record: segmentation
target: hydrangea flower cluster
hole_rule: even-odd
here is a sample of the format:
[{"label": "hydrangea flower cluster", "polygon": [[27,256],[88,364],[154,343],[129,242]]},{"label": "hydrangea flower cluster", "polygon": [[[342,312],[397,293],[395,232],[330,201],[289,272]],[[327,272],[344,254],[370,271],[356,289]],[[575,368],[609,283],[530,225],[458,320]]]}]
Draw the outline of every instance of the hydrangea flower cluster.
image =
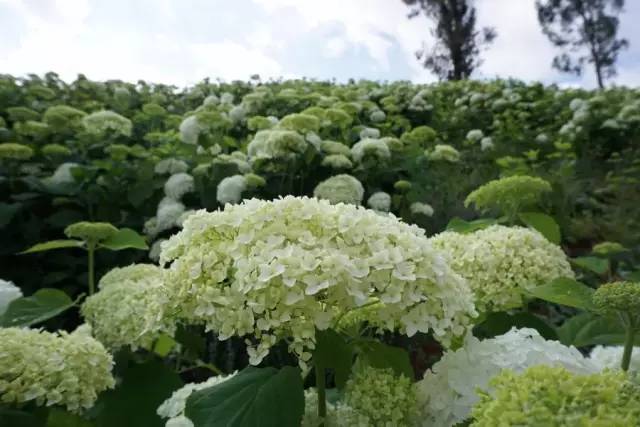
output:
[{"label": "hydrangea flower cluster", "polygon": [[456,163],[460,161],[461,153],[451,145],[441,144],[436,144],[433,150],[429,151],[430,150],[425,151],[425,155],[429,161],[444,161],[452,163]]},{"label": "hydrangea flower cluster", "polygon": [[501,311],[522,306],[524,295],[527,291],[561,277],[573,278],[574,274],[565,254],[560,247],[550,242],[537,231],[521,227],[509,227],[498,225],[467,234],[445,231],[430,238],[433,246],[449,255],[451,267],[467,280],[475,295],[477,308],[480,312]]},{"label": "hydrangea flower cluster", "polygon": [[434,212],[434,210],[430,204],[418,202],[415,202],[410,205],[410,210],[412,214],[416,215],[420,214],[429,217],[433,216]]},{"label": "hydrangea flower cluster", "polygon": [[371,195],[367,201],[367,204],[371,209],[382,212],[389,212],[391,205],[391,197],[388,193],[384,192],[376,192]]},{"label": "hydrangea flower cluster", "polygon": [[109,131],[118,136],[131,136],[132,130],[132,122],[128,119],[115,112],[107,110],[103,110],[87,115],[82,118],[82,123],[86,131],[90,134],[100,137],[104,137]]},{"label": "hydrangea flower cluster", "polygon": [[159,267],[148,264],[134,264],[127,267],[115,269],[103,277],[99,283],[99,291],[86,299],[81,308],[81,312],[86,322],[91,326],[93,336],[109,348],[116,350],[127,345],[134,350],[140,347],[145,348],[150,348],[155,340],[162,334],[173,335],[175,331],[175,324],[168,319],[157,315],[158,308],[165,305],[163,289],[163,270]]},{"label": "hydrangea flower cluster", "polygon": [[242,199],[242,194],[247,188],[247,179],[242,175],[234,175],[232,176],[226,177],[218,184],[216,196],[218,202],[222,205],[229,203],[239,203]]},{"label": "hydrangea flower cluster", "polygon": [[426,427],[450,427],[467,419],[473,406],[480,400],[476,390],[492,390],[489,386],[490,379],[505,369],[510,369],[516,372],[520,372],[534,365],[562,366],[573,372],[584,374],[597,372],[598,368],[587,359],[574,347],[567,347],[556,341],[548,341],[541,337],[537,331],[532,329],[514,329],[505,334],[494,338],[481,341],[469,334],[463,347],[455,351],[446,352],[440,360],[431,369],[426,372],[423,379],[416,384],[418,400],[424,418],[422,425]]},{"label": "hydrangea flower cluster", "polygon": [[69,334],[65,332],[53,333],[32,329],[10,328],[0,328],[0,397],[1,401],[9,405],[32,401],[41,406],[61,405],[71,412],[80,412],[93,406],[99,393],[114,386],[115,382],[111,374],[113,361],[111,356],[98,341],[83,334]]},{"label": "hydrangea flower cluster", "polygon": [[314,190],[314,197],[327,200],[334,204],[341,203],[360,205],[364,196],[364,188],[358,179],[348,174],[342,174],[333,176],[318,184]]},{"label": "hydrangea flower cluster", "polygon": [[23,296],[22,292],[13,282],[0,279],[0,317],[5,312],[9,305],[12,301]]},{"label": "hydrangea flower cluster", "polygon": [[367,159],[372,159],[377,163],[384,162],[390,159],[391,155],[388,145],[382,139],[365,138],[354,144],[351,150],[352,157],[356,162],[361,163]]},{"label": "hydrangea flower cluster", "polygon": [[196,145],[198,142],[199,135],[203,128],[199,123],[196,115],[192,115],[187,117],[180,123],[179,128],[180,137],[183,143],[192,145]]},{"label": "hydrangea flower cluster", "polygon": [[189,168],[185,161],[173,158],[168,158],[161,160],[155,165],[154,170],[155,173],[160,175],[169,174],[175,174],[187,172]]},{"label": "hydrangea flower cluster", "polygon": [[189,321],[206,324],[207,329],[216,331],[222,339],[234,336],[254,336],[248,350],[251,364],[258,364],[280,338],[288,338],[290,350],[296,354],[304,368],[315,343],[315,329],[325,329],[334,323],[339,314],[363,305],[371,298],[378,298],[385,305],[377,313],[388,330],[396,329],[410,336],[418,332],[432,332],[444,345],[448,345],[452,336],[463,335],[475,313],[471,292],[466,283],[451,270],[442,255],[433,249],[420,228],[402,223],[392,216],[381,216],[372,211],[346,204],[332,205],[326,201],[288,196],[274,201],[248,200],[239,205],[227,205],[223,211],[212,212],[199,211],[186,219],[183,230],[164,244],[160,263],[172,262],[165,283],[169,300],[174,305],[168,309]]},{"label": "hydrangea flower cluster", "polygon": [[[590,353],[590,360],[602,369],[620,369],[620,364],[623,356],[624,348],[623,346],[603,346],[599,345],[599,346],[594,347]],[[640,372],[640,347],[635,347],[631,357],[629,370]]]},{"label": "hydrangea flower cluster", "polygon": [[181,200],[184,195],[193,191],[194,189],[194,178],[190,175],[184,172],[180,172],[171,175],[165,183],[164,188],[165,194],[166,196],[176,200]]},{"label": "hydrangea flower cluster", "polygon": [[247,146],[247,153],[251,162],[259,159],[278,160],[290,160],[296,158],[301,155],[306,151],[308,144],[302,136],[298,132],[290,130],[274,129],[268,129],[257,132],[253,139]]},{"label": "hydrangea flower cluster", "polygon": [[67,237],[79,239],[87,242],[91,242],[95,243],[103,241],[111,237],[117,233],[118,229],[110,223],[102,222],[92,222],[82,221],[70,225],[65,228],[64,232]]},{"label": "hydrangea flower cluster", "polygon": [[473,409],[473,421],[471,425],[475,427],[490,427],[502,425],[530,427],[539,426],[640,426],[640,386],[621,371],[608,371],[586,375],[576,374],[562,367],[534,366],[519,374],[507,369],[491,381],[492,393],[482,392],[482,399]]},{"label": "hydrangea flower cluster", "polygon": [[552,189],[550,184],[542,178],[527,176],[521,176],[517,175],[503,178],[491,181],[481,186],[468,195],[465,201],[465,207],[474,204],[477,210],[484,212],[493,209],[497,209],[506,214],[511,214],[517,212],[519,208],[531,207],[539,204],[545,194],[550,193]]},{"label": "hydrangea flower cluster", "polygon": [[369,367],[365,367],[354,373],[347,383],[345,390],[345,403],[356,412],[370,421],[368,425],[379,426],[388,426],[407,427],[415,425],[417,413],[417,400],[411,379],[404,376],[396,376],[391,368],[379,369]]},{"label": "hydrangea flower cluster", "polygon": [[75,179],[72,174],[72,169],[80,166],[79,164],[70,162],[66,162],[68,163],[63,163],[57,167],[52,176],[48,178],[49,182],[55,185],[66,185],[75,183]]},{"label": "hydrangea flower cluster", "polygon": [[34,153],[32,148],[28,146],[22,144],[14,143],[0,143],[0,159],[21,160],[27,160],[32,157]]}]

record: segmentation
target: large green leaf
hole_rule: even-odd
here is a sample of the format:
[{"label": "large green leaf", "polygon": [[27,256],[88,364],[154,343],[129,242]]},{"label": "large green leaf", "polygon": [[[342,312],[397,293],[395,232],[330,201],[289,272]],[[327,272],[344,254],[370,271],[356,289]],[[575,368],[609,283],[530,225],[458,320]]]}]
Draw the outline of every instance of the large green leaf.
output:
[{"label": "large green leaf", "polygon": [[[624,327],[618,319],[614,317],[605,317],[592,313],[582,313],[567,320],[564,324],[557,328],[558,337],[563,344],[579,347],[597,345],[611,345],[624,343],[625,337],[625,331]],[[638,337],[636,343],[640,343],[640,337]]]},{"label": "large green leaf", "polygon": [[144,237],[133,230],[128,228],[121,228],[118,232],[108,239],[100,243],[100,247],[116,251],[130,248],[144,250],[149,249]]},{"label": "large green leaf", "polygon": [[140,181],[135,184],[128,189],[127,197],[130,203],[135,207],[141,206],[144,202],[146,200],[154,194],[154,188],[153,183],[150,179],[145,181]]},{"label": "large green leaf", "polygon": [[33,404],[28,404],[26,408],[18,409],[4,407],[0,403],[0,426],[5,427],[45,427],[48,414],[48,408],[41,407],[37,407]]},{"label": "large green leaf", "polygon": [[599,275],[603,275],[608,271],[609,267],[609,261],[604,258],[595,257],[591,256],[585,257],[579,257],[571,259],[571,262],[579,267],[593,272]]},{"label": "large green leaf", "polygon": [[331,369],[334,371],[336,387],[340,388],[344,387],[350,374],[353,360],[353,349],[352,345],[348,344],[342,336],[333,330],[329,329],[324,331],[316,331],[316,346],[313,357],[314,363],[326,369]]},{"label": "large green leaf", "polygon": [[166,424],[156,413],[157,408],[177,389],[182,386],[182,382],[176,372],[157,360],[144,363],[132,363],[124,370],[121,381],[116,389],[105,392],[101,395],[91,412],[94,417],[96,427],[162,427]]},{"label": "large green leaf", "polygon": [[543,213],[535,212],[523,212],[519,214],[520,220],[529,227],[535,229],[550,241],[555,244],[560,244],[561,240],[561,235],[560,228],[554,218]]},{"label": "large green leaf", "polygon": [[94,424],[78,415],[70,413],[62,409],[55,408],[50,411],[47,421],[46,427],[93,427]]},{"label": "large green leaf", "polygon": [[360,351],[359,360],[375,368],[392,368],[397,375],[403,375],[410,379],[414,380],[414,373],[410,361],[409,354],[402,348],[390,346],[380,342],[371,340],[367,340],[359,343],[358,347]]},{"label": "large green leaf", "polygon": [[22,252],[19,254],[26,254],[47,251],[55,249],[70,248],[76,248],[83,247],[84,242],[78,240],[66,239],[61,240],[55,240],[37,244]]},{"label": "large green leaf", "polygon": [[569,278],[558,278],[548,284],[536,287],[529,291],[530,294],[540,299],[551,302],[585,310],[593,310],[592,295],[595,290],[584,284]]},{"label": "large green leaf", "polygon": [[558,339],[556,331],[541,318],[531,313],[525,312],[513,314],[509,314],[504,312],[489,313],[485,320],[474,329],[474,335],[484,338],[491,338],[506,333],[514,327],[521,328],[531,328],[537,330],[544,339],[554,340]]},{"label": "large green leaf", "polygon": [[193,422],[195,427],[299,427],[304,413],[304,395],[302,378],[299,369],[291,367],[285,367],[281,369],[248,367],[230,379],[213,387],[195,392],[188,398],[185,415]]},{"label": "large green leaf", "polygon": [[23,327],[30,326],[44,321],[54,317],[72,307],[74,303],[66,293],[58,289],[43,288],[28,297],[19,298],[11,302],[5,312],[0,318],[0,325],[4,327],[18,326]]},{"label": "large green leaf", "polygon": [[14,203],[10,204],[2,202],[0,205],[0,228],[2,228],[9,224],[15,215],[20,209],[22,205],[21,203]]},{"label": "large green leaf", "polygon": [[464,234],[473,232],[487,227],[496,224],[497,220],[491,218],[483,219],[479,219],[471,221],[466,221],[458,217],[454,217],[454,218],[450,220],[446,227],[446,230],[460,233]]}]

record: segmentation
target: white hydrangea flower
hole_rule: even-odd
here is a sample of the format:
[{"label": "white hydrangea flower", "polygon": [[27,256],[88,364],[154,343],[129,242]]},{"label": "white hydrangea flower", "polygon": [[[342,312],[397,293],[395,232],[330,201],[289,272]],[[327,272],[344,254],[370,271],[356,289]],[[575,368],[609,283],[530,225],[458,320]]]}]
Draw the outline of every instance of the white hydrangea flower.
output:
[{"label": "white hydrangea flower", "polygon": [[356,205],[360,205],[364,196],[364,188],[358,179],[348,174],[341,174],[333,176],[318,184],[314,190],[314,197],[327,200],[334,204],[341,203],[347,203]]},{"label": "white hydrangea flower", "polygon": [[350,169],[354,166],[350,159],[346,156],[342,154],[331,154],[326,156],[325,156],[321,162],[322,166],[328,167],[335,170],[341,170]]},{"label": "white hydrangea flower", "polygon": [[192,115],[184,119],[181,123],[179,127],[180,136],[182,141],[187,144],[195,145],[197,144],[199,135],[202,130],[202,126],[200,125],[196,116]]},{"label": "white hydrangea flower", "polygon": [[379,130],[375,128],[366,127],[360,131],[359,135],[361,140],[367,139],[369,138],[373,139],[377,139],[380,138],[380,130]]},{"label": "white hydrangea flower", "polygon": [[423,416],[422,427],[451,427],[466,420],[469,416],[472,406],[480,400],[476,392],[478,388],[490,392],[488,384],[490,379],[506,368],[520,373],[533,365],[562,366],[574,373],[585,374],[597,372],[599,368],[586,358],[574,347],[567,347],[556,341],[546,341],[536,330],[527,328],[519,329],[514,328],[503,335],[481,341],[469,334],[463,347],[455,351],[449,351],[429,370],[425,374],[423,379],[415,384]]},{"label": "white hydrangea flower", "polygon": [[229,111],[228,116],[229,114],[229,119],[234,123],[239,123],[243,121],[245,119],[246,113],[242,105],[239,105],[235,106]]},{"label": "white hydrangea flower", "polygon": [[247,188],[247,179],[242,175],[232,175],[234,176],[226,177],[218,183],[216,197],[218,202],[222,205],[229,203],[239,203],[242,199],[242,194]]},{"label": "white hydrangea flower", "polygon": [[167,158],[160,161],[156,164],[154,168],[154,172],[159,175],[170,174],[175,174],[180,173],[187,172],[188,168],[187,163],[182,160],[171,158]]},{"label": "white hydrangea flower", "polygon": [[495,146],[491,137],[483,137],[480,142],[482,151],[486,151],[491,149]]},{"label": "white hydrangea flower", "polygon": [[535,140],[537,143],[544,144],[548,142],[549,141],[549,137],[544,133],[542,133],[537,135]]},{"label": "white hydrangea flower", "polygon": [[437,144],[432,151],[425,151],[425,154],[430,161],[445,161],[453,163],[459,162],[461,154],[455,147],[445,144]]},{"label": "white hydrangea flower", "polygon": [[371,158],[383,162],[391,158],[391,153],[389,148],[385,141],[380,139],[367,138],[361,140],[352,146],[351,151],[352,157],[355,161],[360,163],[366,158]]},{"label": "white hydrangea flower", "polygon": [[450,256],[451,267],[458,273],[467,279],[476,297],[476,305],[480,311],[502,311],[522,305],[524,295],[527,291],[561,277],[573,278],[574,274],[565,254],[560,247],[550,242],[537,231],[521,227],[510,227],[494,225],[485,229],[466,234],[446,231],[430,238],[433,245]]},{"label": "white hydrangea flower", "polygon": [[153,262],[158,262],[160,257],[161,247],[162,243],[167,240],[165,239],[161,239],[157,240],[151,245],[148,256],[150,260],[155,261]]},{"label": "white hydrangea flower", "polygon": [[[604,346],[598,345],[592,349],[590,356],[590,360],[602,370],[607,369],[621,369],[621,364],[624,348],[623,346]],[[640,372],[640,346],[636,346],[633,350],[629,369],[632,371],[636,371]]]},{"label": "white hydrangea flower", "polygon": [[250,160],[254,161],[258,159],[282,159],[286,160],[298,157],[305,152],[309,144],[299,133],[289,130],[269,129],[258,131],[247,147],[247,153]]},{"label": "white hydrangea flower", "polygon": [[185,211],[185,207],[183,203],[170,197],[164,197],[160,202],[157,208],[155,234],[157,234],[163,231],[168,230],[178,225],[178,220]]},{"label": "white hydrangea flower", "polygon": [[370,196],[366,204],[372,209],[383,212],[389,212],[391,205],[391,197],[388,193],[379,191],[375,193]]},{"label": "white hydrangea flower", "polygon": [[386,120],[386,115],[383,111],[378,109],[371,112],[369,116],[370,121],[376,123],[382,122]]},{"label": "white hydrangea flower", "polygon": [[470,141],[475,142],[480,141],[484,136],[482,130],[477,129],[473,129],[468,132],[466,136],[466,139]]},{"label": "white hydrangea flower", "polygon": [[111,276],[107,275],[100,282],[100,290],[86,299],[82,305],[81,312],[86,321],[91,327],[92,335],[107,347],[114,350],[128,345],[133,351],[140,347],[149,348],[158,337],[163,334],[172,336],[175,331],[175,323],[168,317],[164,318],[157,315],[160,307],[166,305],[165,297],[163,291],[163,269],[149,264],[133,265],[118,269]]},{"label": "white hydrangea flower", "polygon": [[615,119],[607,119],[602,123],[601,128],[606,129],[612,129],[617,130],[622,128],[622,127],[619,122]]},{"label": "white hydrangea flower", "polygon": [[184,414],[186,406],[187,400],[193,392],[209,388],[220,384],[236,375],[237,372],[227,375],[220,375],[212,377],[201,383],[189,383],[177,390],[158,407],[157,414],[162,418],[169,418],[165,427],[182,426],[188,426],[190,421]]},{"label": "white hydrangea flower", "polygon": [[569,107],[572,111],[576,111],[580,109],[583,109],[587,104],[585,100],[579,98],[575,98],[570,101]]},{"label": "white hydrangea flower", "polygon": [[177,226],[182,227],[184,223],[185,220],[191,215],[196,212],[196,210],[190,209],[185,211],[184,211],[177,220],[176,223]]},{"label": "white hydrangea flower", "polygon": [[234,100],[234,96],[233,94],[228,92],[225,92],[221,94],[220,99],[220,103],[223,104],[233,104]]},{"label": "white hydrangea flower", "polygon": [[81,166],[79,164],[71,162],[66,162],[68,163],[63,163],[58,166],[51,177],[49,177],[50,182],[56,185],[73,184],[75,180],[71,172],[71,169]]},{"label": "white hydrangea flower", "polygon": [[10,303],[14,300],[23,296],[22,292],[13,282],[0,279],[0,316],[5,312]]},{"label": "white hydrangea flower", "polygon": [[425,203],[417,202],[415,202],[410,205],[410,209],[411,213],[415,215],[420,214],[430,217],[434,215],[434,210],[429,204]]},{"label": "white hydrangea flower", "polygon": [[220,102],[219,98],[214,94],[211,94],[205,98],[202,105],[205,106],[214,106],[219,104]]},{"label": "white hydrangea flower", "polygon": [[190,175],[184,172],[172,174],[165,183],[164,188],[165,195],[176,200],[180,200],[184,195],[193,191],[194,191],[194,178]]},{"label": "white hydrangea flower", "polygon": [[107,110],[102,110],[83,117],[82,123],[86,131],[91,134],[98,136],[104,136],[106,132],[110,131],[123,136],[131,136],[132,130],[132,122],[128,119],[115,112]]},{"label": "white hydrangea flower", "polygon": [[383,328],[411,336],[418,332],[430,332],[446,346],[452,337],[464,334],[475,312],[472,293],[465,281],[451,270],[440,252],[432,248],[422,229],[404,223],[391,215],[380,215],[373,211],[347,204],[332,205],[328,201],[288,196],[274,201],[246,200],[240,205],[226,205],[224,210],[214,212],[198,211],[187,219],[182,230],[163,244],[160,263],[171,262],[165,286],[171,306],[166,309],[189,322],[203,323],[223,339],[233,336],[251,336],[257,339],[248,348],[251,364],[258,364],[279,339],[287,338],[290,350],[298,356],[301,366],[305,367],[314,345],[316,328],[325,329],[335,322],[340,314],[365,304],[373,297],[385,304],[377,311]]}]

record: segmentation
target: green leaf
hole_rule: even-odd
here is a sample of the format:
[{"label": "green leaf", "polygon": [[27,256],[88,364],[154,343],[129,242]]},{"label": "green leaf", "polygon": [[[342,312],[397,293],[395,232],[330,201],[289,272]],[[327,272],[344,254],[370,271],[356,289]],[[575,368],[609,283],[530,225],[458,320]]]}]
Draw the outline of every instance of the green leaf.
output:
[{"label": "green leaf", "polygon": [[26,254],[47,251],[55,249],[70,248],[79,248],[84,246],[84,242],[77,240],[66,239],[62,240],[55,240],[43,243],[39,243],[24,251],[19,254]]},{"label": "green leaf", "polygon": [[409,354],[402,348],[390,346],[377,341],[364,341],[359,344],[360,355],[359,359],[370,366],[377,368],[392,368],[397,375],[403,375],[412,380],[413,380],[415,375],[410,362]]},{"label": "green leaf", "polygon": [[177,389],[182,386],[182,382],[176,372],[159,361],[154,360],[143,363],[131,363],[124,371],[120,383],[116,389],[102,393],[91,412],[95,421],[96,427],[164,427],[165,423],[156,413],[157,408]]},{"label": "green leaf", "polygon": [[599,275],[604,275],[608,271],[609,267],[609,261],[605,258],[603,258],[588,256],[586,257],[582,257],[572,258],[571,262],[579,267],[590,271],[595,273]]},{"label": "green leaf", "polygon": [[108,239],[100,243],[99,247],[117,251],[130,248],[144,250],[149,249],[144,237],[133,230],[128,228],[121,228],[118,232]]},{"label": "green leaf", "polygon": [[161,334],[155,342],[153,346],[153,351],[161,357],[167,356],[177,343],[173,338],[165,334]]},{"label": "green leaf", "polygon": [[350,374],[353,360],[353,347],[346,342],[342,336],[333,330],[329,329],[324,331],[316,331],[316,346],[313,357],[314,363],[318,364],[324,368],[333,369],[335,376],[335,383],[338,388],[343,388],[347,381]]},{"label": "green leaf", "polygon": [[446,229],[448,231],[459,232],[457,233],[465,234],[473,232],[482,229],[486,228],[497,223],[495,219],[490,218],[473,220],[474,221],[466,221],[458,217],[455,217],[447,224]]},{"label": "green leaf", "polygon": [[531,295],[537,298],[554,303],[581,309],[591,311],[594,309],[592,302],[592,295],[595,290],[578,281],[568,278],[558,278],[548,284],[536,287],[529,291]]},{"label": "green leaf", "polygon": [[561,240],[561,235],[560,228],[554,218],[546,214],[537,212],[523,212],[519,214],[520,220],[529,227],[538,231],[551,242],[555,244],[560,244]]},{"label": "green leaf", "polygon": [[135,207],[141,206],[144,202],[146,200],[153,195],[154,191],[154,187],[151,179],[146,181],[140,181],[128,189],[127,197],[128,201]]},{"label": "green leaf", "polygon": [[[623,344],[625,340],[625,328],[617,317],[605,317],[592,313],[582,313],[566,320],[564,324],[557,328],[558,337],[563,344],[579,347],[598,345],[608,345]],[[640,336],[635,342],[640,344]]]},{"label": "green leaf", "polygon": [[215,427],[219,426],[232,427],[299,427],[304,413],[304,395],[302,378],[299,369],[287,366],[281,369],[248,367],[227,381],[209,388],[195,392],[187,399],[185,415],[193,422],[195,427]]},{"label": "green leaf", "polygon": [[510,314],[503,312],[489,313],[485,320],[474,329],[474,335],[483,338],[491,338],[506,333],[514,327],[521,328],[531,328],[537,330],[543,338],[550,340],[558,340],[557,332],[541,318],[531,313],[525,312]]},{"label": "green leaf", "polygon": [[19,298],[11,302],[5,312],[0,318],[0,325],[4,327],[18,326],[23,327],[30,326],[44,321],[54,317],[72,307],[74,303],[65,292],[58,289],[43,288],[37,291],[32,296]]},{"label": "green leaf", "polygon": [[93,425],[91,422],[77,415],[68,412],[62,409],[56,408],[51,408],[47,422],[46,427],[92,427]]},{"label": "green leaf", "polygon": [[0,228],[2,228],[9,224],[15,215],[20,209],[22,205],[21,203],[14,203],[10,204],[2,202],[0,205]]},{"label": "green leaf", "polygon": [[16,409],[0,406],[0,426],[5,427],[45,427],[49,410],[43,407],[36,407],[32,404],[29,404],[27,408]]}]

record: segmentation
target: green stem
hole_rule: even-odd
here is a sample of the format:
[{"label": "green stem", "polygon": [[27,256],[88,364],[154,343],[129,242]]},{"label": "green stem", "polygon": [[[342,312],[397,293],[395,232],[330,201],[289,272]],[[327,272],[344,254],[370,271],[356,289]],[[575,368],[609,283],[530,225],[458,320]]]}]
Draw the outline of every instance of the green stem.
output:
[{"label": "green stem", "polygon": [[92,295],[95,293],[95,274],[94,270],[95,268],[94,263],[95,244],[92,242],[87,242],[88,258],[88,278],[89,294]]},{"label": "green stem", "polygon": [[324,419],[326,416],[326,387],[325,368],[316,363],[315,367],[316,381],[316,387],[318,399],[318,416],[323,420],[320,426],[321,427],[325,426]]},{"label": "green stem", "polygon": [[635,334],[636,330],[633,325],[627,325],[626,336],[624,349],[623,356],[621,364],[621,370],[628,371],[630,364],[634,343]]}]

